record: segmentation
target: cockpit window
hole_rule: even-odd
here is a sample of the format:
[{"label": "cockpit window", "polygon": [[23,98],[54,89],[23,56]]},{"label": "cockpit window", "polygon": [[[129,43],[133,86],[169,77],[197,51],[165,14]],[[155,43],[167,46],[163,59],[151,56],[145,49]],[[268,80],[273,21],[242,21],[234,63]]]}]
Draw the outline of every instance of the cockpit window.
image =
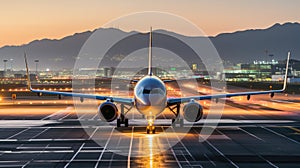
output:
[{"label": "cockpit window", "polygon": [[151,90],[149,89],[145,89],[144,87],[143,94],[150,94]]},{"label": "cockpit window", "polygon": [[163,91],[161,89],[157,88],[156,88],[152,90],[151,93],[152,94],[163,94]]},{"label": "cockpit window", "polygon": [[157,88],[150,90],[152,89],[148,89],[144,88],[143,90],[143,94],[151,94],[149,93],[154,94],[163,94],[163,91],[161,89]]}]

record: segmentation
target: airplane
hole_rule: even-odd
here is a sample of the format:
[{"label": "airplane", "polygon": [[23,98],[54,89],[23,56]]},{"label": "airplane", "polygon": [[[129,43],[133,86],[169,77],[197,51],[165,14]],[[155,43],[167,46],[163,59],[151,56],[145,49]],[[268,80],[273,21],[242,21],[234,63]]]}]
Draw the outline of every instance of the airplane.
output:
[{"label": "airplane", "polygon": [[[216,101],[223,98],[228,98],[238,96],[247,96],[248,101],[251,95],[270,94],[271,99],[275,93],[280,93],[285,91],[287,83],[287,78],[290,55],[290,52],[288,52],[283,88],[279,90],[259,91],[215,94],[173,98],[168,98],[167,91],[164,81],[153,74],[152,69],[152,29],[151,27],[149,35],[148,68],[148,74],[139,80],[134,87],[134,93],[132,98],[128,98],[109,96],[98,95],[69,92],[62,92],[32,89],[29,76],[29,72],[26,54],[24,52],[24,56],[26,67],[28,89],[32,92],[37,93],[39,97],[43,94],[59,95],[57,97],[66,96],[79,97],[81,102],[85,99],[93,99],[102,100],[106,101],[99,105],[98,109],[98,113],[101,119],[108,122],[111,122],[117,119],[117,127],[121,127],[121,124],[128,128],[128,119],[125,115],[134,107],[139,112],[144,115],[148,123],[146,130],[147,134],[155,134],[154,119],[168,107],[176,116],[172,121],[173,124],[178,124],[183,125],[183,119],[184,119],[190,122],[197,122],[202,118],[203,112],[203,107],[196,101],[205,100],[209,100],[216,99]],[[186,103],[183,108],[183,117],[180,117],[180,105]],[[121,114],[119,111],[115,103],[121,103]],[[130,105],[130,108],[126,107]]]}]

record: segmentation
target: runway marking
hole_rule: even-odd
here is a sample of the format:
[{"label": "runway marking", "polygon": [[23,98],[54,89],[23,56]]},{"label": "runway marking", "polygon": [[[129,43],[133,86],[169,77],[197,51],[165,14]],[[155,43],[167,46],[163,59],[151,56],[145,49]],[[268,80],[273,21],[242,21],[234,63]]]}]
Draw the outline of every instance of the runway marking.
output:
[{"label": "runway marking", "polygon": [[7,139],[7,140],[12,138],[30,129],[32,128],[30,127],[28,127],[28,128],[21,131],[5,139]]},{"label": "runway marking", "polygon": [[73,156],[69,161],[64,167],[65,168],[67,168],[69,165],[75,158],[79,153],[81,149],[82,149],[85,144],[86,143],[82,143],[82,144],[75,154]]},{"label": "runway marking", "polygon": [[[276,168],[280,168],[268,160],[262,157],[267,163]],[[260,156],[260,155],[259,154],[259,156]]]},{"label": "runway marking", "polygon": [[294,128],[296,127],[288,126],[284,126],[287,128],[292,129],[292,130],[298,132],[296,133],[300,133],[300,129]]},{"label": "runway marking", "polygon": [[[246,148],[246,150],[252,153],[254,153],[260,158],[265,161],[272,166],[276,168],[278,168],[278,167],[268,160],[263,157],[259,154],[248,148]],[[248,131],[241,129],[243,128],[237,127],[238,129],[250,135],[251,136],[255,137],[256,138],[259,140],[266,142],[265,141],[251,133],[248,132]],[[234,142],[240,145],[240,146],[244,146],[242,145],[235,140],[231,140]],[[220,131],[219,131],[220,133],[222,132]]]},{"label": "runway marking", "polygon": [[208,161],[216,167],[216,163],[215,165],[214,161],[212,161],[205,153],[204,155],[208,160]]},{"label": "runway marking", "polygon": [[28,147],[17,147],[16,149],[20,150],[33,149],[54,149],[52,150],[58,149],[56,150],[61,149],[71,149],[71,147],[48,147],[50,146],[44,147],[36,147],[34,146],[30,147],[26,146]]},{"label": "runway marking", "polygon": [[95,114],[92,119],[93,120],[95,120],[96,117],[98,117],[98,114]]},{"label": "runway marking", "polygon": [[37,134],[31,138],[29,140],[33,139],[40,135],[50,129],[48,128],[45,129]]},{"label": "runway marking", "polygon": [[[72,108],[73,110],[73,107],[69,107],[71,106],[67,107],[64,109],[58,111],[43,118],[41,120],[51,119],[53,117],[57,117],[55,116],[61,117],[59,116],[64,115],[60,118],[59,118],[55,120],[60,120],[66,117],[71,114],[70,111]],[[64,114],[67,113],[69,114]]]},{"label": "runway marking", "polygon": [[300,142],[299,142],[284,135],[276,132],[268,128],[261,126],[260,127],[262,128],[269,131],[270,132],[271,132],[279,136],[289,140],[295,143],[300,145]]},{"label": "runway marking", "polygon": [[[24,154],[22,153],[26,154],[30,154],[45,153],[72,153],[75,151],[73,150],[57,150],[55,151],[51,150],[45,151],[47,150],[43,150],[41,151],[2,151],[3,153],[16,154]],[[29,161],[30,163],[33,159]]]},{"label": "runway marking", "polygon": [[130,160],[132,148],[133,140],[134,127],[132,127],[132,130],[130,143],[128,155],[127,163],[127,167],[130,168]]},{"label": "runway marking", "polygon": [[[282,106],[287,108],[296,109],[297,109],[298,111],[299,107],[294,107],[287,105],[285,105],[281,103],[276,103],[276,105]],[[264,103],[268,103],[270,102],[264,101],[260,101]],[[297,104],[299,103],[295,103],[293,104]]]},{"label": "runway marking", "polygon": [[[0,156],[4,155],[2,154],[11,153],[18,153],[18,152],[22,154],[23,153],[41,153],[41,151],[6,151],[5,153],[5,151],[1,153]],[[21,134],[30,129],[32,128],[30,127],[28,127],[28,128],[21,131],[17,133],[12,136],[11,136],[6,140],[9,140],[11,138]],[[33,138],[38,136],[50,128],[46,128],[46,129],[31,137],[32,140]],[[30,162],[34,160],[35,159],[32,159],[28,161],[23,165],[21,166],[23,167],[27,166]],[[26,143],[22,144],[20,144],[20,145],[16,147],[17,148],[15,149],[20,148]],[[47,153],[56,153],[58,153],[54,151],[50,152]],[[44,152],[46,153],[48,152]]]},{"label": "runway marking", "polygon": [[208,144],[224,158],[231,164],[235,167],[238,168],[240,167],[238,166],[232,161],[224,154],[213,145],[209,142],[209,140],[204,141]]},{"label": "runway marking", "polygon": [[115,127],[113,127],[109,137],[106,142],[105,147],[104,145],[103,150],[100,155],[99,158],[98,158],[96,163],[94,167],[97,168],[99,164],[99,162],[100,162],[105,151],[111,138],[113,133],[115,129]]},{"label": "runway marking", "polygon": [[[205,140],[203,139],[200,141],[205,142],[210,146],[216,151],[231,164],[235,167],[238,168],[239,168],[236,164],[227,157],[223,153],[210,143],[208,139]],[[200,134],[194,129],[192,129],[195,133]],[[216,164],[212,161],[211,161],[215,167]],[[201,136],[198,137],[201,138]],[[206,157],[208,158],[207,155]]]},{"label": "runway marking", "polygon": [[[85,142],[84,142],[73,156],[69,161],[64,167],[65,168],[67,168],[69,165],[75,158],[79,153],[85,144]],[[97,130],[98,129],[95,129],[91,136],[90,136],[88,140],[90,140],[93,135],[94,135]]]},{"label": "runway marking", "polygon": [[166,139],[169,146],[170,147],[171,147],[170,149],[176,161],[176,162],[180,168],[182,168],[182,167],[179,160],[178,159],[173,149],[171,146],[170,142],[167,135],[165,131],[163,131],[163,133]]},{"label": "runway marking", "polygon": [[[196,159],[194,157],[186,147],[182,142],[181,139],[178,138],[178,139],[180,143],[184,148],[185,150],[188,154],[193,160],[194,162]],[[186,159],[185,155],[183,155],[188,162],[191,167],[190,161],[187,159]],[[177,135],[177,137],[178,137],[178,136]],[[202,167],[202,166],[201,165],[201,167]]]},{"label": "runway marking", "polygon": [[[195,160],[195,158],[193,156],[182,142],[182,139],[179,138],[177,134],[175,134],[177,138],[179,141],[178,141],[189,155],[193,160],[194,162]],[[188,162],[189,166],[191,166],[190,161],[187,160],[189,159],[186,159],[185,155],[183,155],[186,161]],[[173,128],[174,127],[171,127],[174,132],[175,132]]]},{"label": "runway marking", "polygon": [[266,142],[264,140],[249,132],[245,130],[240,127],[237,128],[242,131],[255,138],[261,141]]},{"label": "runway marking", "polygon": [[87,114],[87,113],[84,114],[79,117],[79,115],[77,120],[80,121],[78,120],[83,120],[84,118]]},{"label": "runway marking", "polygon": [[285,103],[298,104],[296,102],[292,102],[284,100],[278,100],[272,99],[271,102],[281,103]]}]

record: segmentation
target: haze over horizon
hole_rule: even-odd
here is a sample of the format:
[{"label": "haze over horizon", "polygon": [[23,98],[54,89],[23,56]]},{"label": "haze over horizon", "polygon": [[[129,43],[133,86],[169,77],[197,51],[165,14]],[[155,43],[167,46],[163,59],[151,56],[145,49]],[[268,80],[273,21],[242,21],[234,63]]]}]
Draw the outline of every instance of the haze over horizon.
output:
[{"label": "haze over horizon", "polygon": [[[1,25],[0,34],[0,47],[7,45],[19,45],[28,43],[34,40],[47,38],[50,39],[59,39],[72,34],[89,30],[93,30],[101,27],[106,23],[116,18],[136,12],[151,11],[155,11],[168,12],[186,18],[198,27],[203,30],[206,35],[210,36],[214,36],[218,34],[250,29],[265,29],[277,23],[282,24],[288,22],[300,22],[300,16],[297,9],[300,5],[300,1],[287,0],[266,0],[262,1],[256,0],[247,1],[235,0],[220,1],[216,0],[201,0],[175,1],[167,0],[162,2],[157,0],[151,1],[140,1],[134,0],[125,2],[121,0],[103,1],[92,0],[87,2],[82,0],[75,1],[65,0],[57,2],[48,0],[39,1],[29,0],[20,1],[10,0],[1,0],[0,13]],[[128,32],[127,27],[119,27],[119,24],[114,26]],[[140,23],[141,28],[148,31],[148,26],[143,28]],[[191,32],[185,32],[185,35],[192,35]],[[181,26],[176,24],[173,26]]]}]

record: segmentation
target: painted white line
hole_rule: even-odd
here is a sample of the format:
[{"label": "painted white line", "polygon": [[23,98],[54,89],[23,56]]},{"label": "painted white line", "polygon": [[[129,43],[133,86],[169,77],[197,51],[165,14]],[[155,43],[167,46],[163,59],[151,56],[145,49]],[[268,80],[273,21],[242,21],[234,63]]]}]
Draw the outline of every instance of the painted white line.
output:
[{"label": "painted white line", "polygon": [[105,147],[104,145],[103,150],[100,155],[99,158],[98,158],[96,163],[94,167],[97,168],[99,164],[99,162],[100,162],[105,151],[111,138],[114,131],[115,127],[113,127],[109,137],[106,142]]},{"label": "painted white line", "polygon": [[71,149],[71,147],[36,147],[34,146],[30,147],[26,146],[28,147],[18,147],[15,149],[20,150],[35,149],[51,149],[55,150],[56,148],[56,150],[63,149]]},{"label": "painted white line", "polygon": [[296,104],[296,102],[291,102],[287,100],[280,100],[272,99],[271,102],[282,103],[289,103]]},{"label": "painted white line", "polygon": [[173,155],[176,161],[176,162],[180,168],[182,168],[182,166],[179,161],[170,143],[167,135],[165,131],[163,131],[163,135],[164,134],[168,144]]},{"label": "painted white line", "polygon": [[[286,105],[282,103],[274,102],[272,102],[277,104],[275,105],[281,106],[292,109],[297,109],[298,111],[299,107],[293,107],[290,105]],[[263,103],[269,103],[271,102],[265,101],[260,101]],[[298,103],[292,103],[295,104],[300,104]]]},{"label": "painted white line", "polygon": [[277,135],[284,138],[289,140],[295,143],[300,145],[300,142],[299,142],[284,135],[276,132],[268,128],[261,126],[260,127],[262,128]]},{"label": "painted white line", "polygon": [[280,168],[279,167],[273,164],[273,163],[266,159],[264,159],[267,163],[276,168]]},{"label": "painted white line", "polygon": [[100,116],[97,115],[99,114],[95,114],[92,119],[93,120],[97,119],[95,118]]},{"label": "painted white line", "polygon": [[18,135],[19,135],[24,132],[32,128],[30,127],[28,127],[28,128],[21,131],[7,138],[6,140],[10,139]]},{"label": "painted white line", "polygon": [[261,141],[266,142],[264,140],[249,132],[245,130],[240,127],[237,128],[242,131],[255,138]]},{"label": "painted white line", "polygon": [[127,167],[130,168],[130,161],[132,148],[133,140],[134,127],[132,127],[132,130],[130,143],[128,155],[127,163]]},{"label": "painted white line", "polygon": [[225,156],[227,155],[225,155],[219,150],[214,146],[207,140],[204,142],[206,142],[216,151],[223,157],[231,164],[235,167],[238,168],[239,168],[236,164],[227,157]]},{"label": "painted white line", "polygon": [[69,165],[75,158],[79,153],[81,149],[82,149],[85,144],[86,143],[82,143],[82,145],[80,147],[70,160],[64,167],[65,168],[67,168]]},{"label": "painted white line", "polygon": [[30,139],[33,139],[37,137],[48,130],[50,129],[48,128],[45,129],[37,134]]},{"label": "painted white line", "polygon": [[[73,110],[73,107],[65,107],[67,108],[58,111],[43,118],[40,120],[52,119],[53,119],[53,118],[57,120],[59,120],[66,117],[66,115],[70,115],[70,111]],[[56,117],[58,118],[56,118],[54,117]]]},{"label": "painted white line", "polygon": [[210,163],[216,167],[216,164],[213,162],[215,161],[213,161],[205,154],[203,155],[207,158]]},{"label": "painted white line", "polygon": [[[190,152],[183,143],[182,141],[183,140],[179,138],[177,134],[175,134],[178,140],[185,150],[193,160],[193,161],[197,161],[196,160]],[[189,163],[188,159],[186,159],[187,158],[183,155],[185,158],[188,162],[189,166],[193,167],[192,166],[191,164],[190,166],[190,161]],[[175,132],[173,128],[172,126],[172,130]]]}]

